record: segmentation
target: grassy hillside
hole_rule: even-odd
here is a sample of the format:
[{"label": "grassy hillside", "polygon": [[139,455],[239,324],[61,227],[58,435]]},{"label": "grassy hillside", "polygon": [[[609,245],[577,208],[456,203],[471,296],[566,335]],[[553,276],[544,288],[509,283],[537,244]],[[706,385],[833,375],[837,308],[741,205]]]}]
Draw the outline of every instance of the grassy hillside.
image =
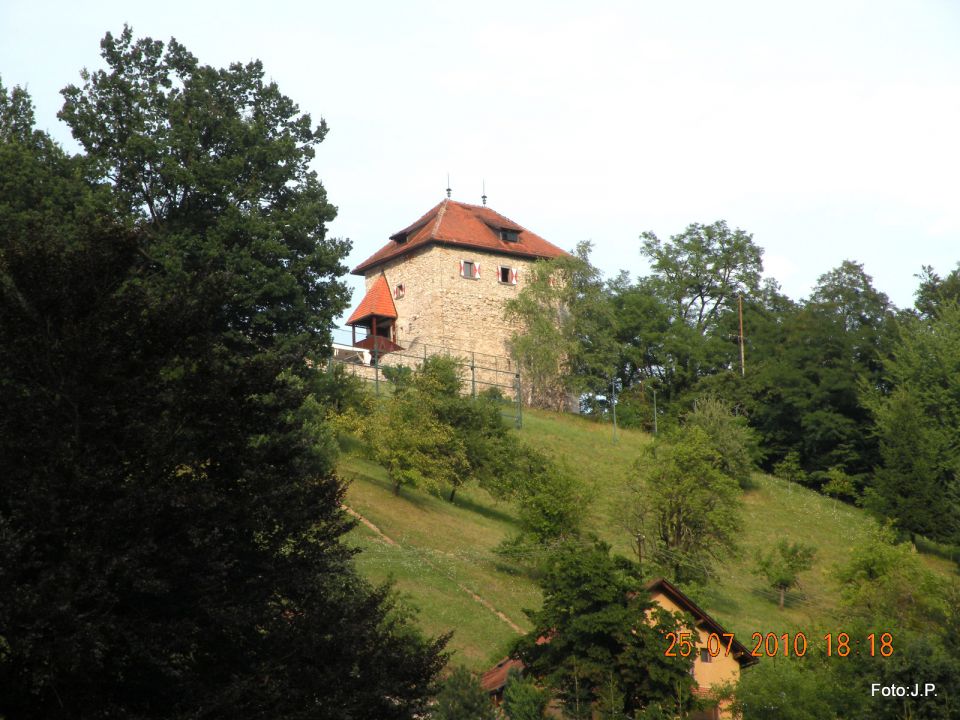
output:
[{"label": "grassy hillside", "polygon": [[[454,631],[449,647],[456,652],[453,660],[481,670],[500,658],[519,629],[530,629],[522,609],[537,607],[540,595],[531,579],[510,571],[491,550],[516,530],[513,508],[474,487],[458,492],[455,503],[423,491],[406,489],[396,498],[381,467],[347,454],[341,464],[341,472],[351,481],[346,504],[370,523],[356,528],[351,538],[362,551],[357,557],[360,570],[375,582],[393,578],[399,591],[418,612],[419,625],[430,635]],[[727,559],[719,568],[717,582],[695,592],[694,599],[746,644],[753,632],[836,631],[837,588],[831,580],[834,567],[845,560],[851,548],[868,534],[872,522],[864,512],[782,480],[757,474],[754,489],[745,493],[740,555]],[[632,552],[627,534],[615,522],[617,499],[650,437],[642,432],[619,430],[615,440],[611,428],[576,416],[526,411],[521,436],[575,471],[593,491],[587,526],[625,556]],[[818,547],[814,568],[803,576],[803,589],[788,594],[786,609],[778,610],[775,593],[751,573],[755,549],[768,547],[781,538],[804,541]],[[956,572],[954,564],[928,557],[929,565],[942,572]]]}]

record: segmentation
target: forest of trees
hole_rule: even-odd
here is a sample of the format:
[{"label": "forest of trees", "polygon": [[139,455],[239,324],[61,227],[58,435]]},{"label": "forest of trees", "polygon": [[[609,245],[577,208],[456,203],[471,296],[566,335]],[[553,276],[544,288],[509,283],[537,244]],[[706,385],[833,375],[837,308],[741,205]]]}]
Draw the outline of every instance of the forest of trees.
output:
[{"label": "forest of trees", "polygon": [[[532,325],[538,337],[517,336],[513,346],[522,367],[542,369],[528,375],[528,384],[541,384],[531,392],[547,406],[558,406],[556,398],[578,395],[585,415],[610,421],[611,400],[615,392],[617,423],[654,431],[654,401],[660,431],[681,425],[697,404],[713,399],[729,405],[758,434],[761,468],[892,519],[900,530],[944,545],[960,545],[960,356],[960,267],[943,277],[927,266],[919,274],[914,308],[897,309],[857,262],[849,260],[821,275],[808,298],[797,302],[783,295],[774,279],[762,279],[762,250],[748,233],[720,221],[709,225],[693,224],[667,241],[645,232],[637,249],[650,262],[651,274],[635,279],[625,272],[607,280],[590,264],[590,244],[581,244],[571,256],[544,264],[508,311],[515,317],[526,320],[559,303],[566,309],[557,323]],[[741,356],[741,306],[744,331]]]}]

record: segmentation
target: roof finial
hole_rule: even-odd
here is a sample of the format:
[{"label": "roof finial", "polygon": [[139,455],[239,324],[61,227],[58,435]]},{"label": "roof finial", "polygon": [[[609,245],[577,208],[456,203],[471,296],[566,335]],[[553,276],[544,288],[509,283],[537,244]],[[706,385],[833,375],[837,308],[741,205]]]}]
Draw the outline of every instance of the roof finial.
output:
[{"label": "roof finial", "polygon": [[481,197],[483,206],[486,206],[487,196],[485,192],[485,180],[483,180],[483,193]]},{"label": "roof finial", "polygon": [[451,198],[451,193],[452,191],[450,185],[450,177],[448,172],[448,177],[447,186],[446,190],[447,198]]}]

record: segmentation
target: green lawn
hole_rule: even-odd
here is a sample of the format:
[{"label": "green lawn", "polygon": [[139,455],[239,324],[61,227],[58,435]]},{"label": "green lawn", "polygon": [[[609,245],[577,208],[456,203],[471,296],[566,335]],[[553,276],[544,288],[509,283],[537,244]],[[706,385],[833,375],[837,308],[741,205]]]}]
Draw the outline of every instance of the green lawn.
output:
[{"label": "green lawn", "polygon": [[[431,635],[454,631],[449,647],[455,652],[454,660],[480,671],[500,658],[516,632],[490,608],[475,600],[474,594],[524,629],[530,628],[522,609],[537,607],[540,595],[530,579],[507,571],[491,550],[516,530],[513,508],[476,488],[458,490],[455,504],[427,492],[406,488],[396,498],[380,467],[349,454],[341,461],[341,473],[351,481],[346,502],[398,544],[390,546],[363,525],[354,530],[352,539],[362,550],[357,559],[362,572],[376,582],[392,577],[397,589],[418,612],[419,625]],[[695,594],[694,599],[747,645],[753,632],[837,631],[838,589],[831,579],[836,565],[843,562],[853,546],[867,535],[873,521],[862,511],[777,478],[755,475],[755,488],[745,493],[740,553],[720,565],[717,580]],[[615,440],[610,425],[593,422],[577,416],[525,410],[521,436],[577,473],[591,490],[587,526],[622,554],[631,554],[628,535],[615,523],[615,505],[651,437],[641,432],[620,429]],[[814,568],[803,576],[803,588],[787,595],[787,608],[778,610],[775,593],[751,573],[755,550],[767,548],[781,538],[803,541],[818,547]],[[924,556],[932,568],[945,573],[957,572],[954,563]]]},{"label": "green lawn", "polygon": [[351,482],[346,501],[350,507],[364,516],[398,544],[390,546],[361,524],[351,536],[363,551],[357,556],[360,571],[376,582],[392,577],[398,590],[419,612],[419,625],[431,636],[454,630],[450,646],[455,652],[454,660],[475,669],[485,668],[504,655],[507,647],[517,632],[467,592],[475,593],[525,631],[531,627],[522,609],[538,607],[540,599],[537,589],[527,578],[503,571],[491,549],[515,529],[511,506],[496,502],[477,487],[459,490],[454,503],[430,494],[406,488],[395,497],[382,469],[357,457],[346,457],[340,470]]}]

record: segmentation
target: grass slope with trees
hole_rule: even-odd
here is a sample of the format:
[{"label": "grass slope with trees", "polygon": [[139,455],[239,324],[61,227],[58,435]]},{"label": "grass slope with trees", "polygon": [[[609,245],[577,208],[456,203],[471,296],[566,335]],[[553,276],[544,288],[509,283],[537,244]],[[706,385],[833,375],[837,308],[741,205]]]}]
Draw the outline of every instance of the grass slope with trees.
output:
[{"label": "grass slope with trees", "polygon": [[[341,472],[350,482],[345,502],[398,544],[390,546],[362,524],[353,531],[352,540],[365,551],[357,557],[360,569],[376,582],[394,576],[398,588],[419,610],[418,623],[430,634],[456,629],[450,641],[456,660],[476,670],[485,669],[503,657],[516,632],[461,588],[477,593],[525,630],[530,625],[522,610],[536,607],[540,597],[535,581],[512,570],[494,550],[518,528],[517,510],[511,502],[499,500],[479,487],[462,488],[452,503],[440,494],[409,488],[396,496],[383,468],[353,453],[341,460]],[[718,564],[715,579],[694,591],[694,598],[729,630],[748,640],[752,632],[827,631],[841,623],[837,567],[848,561],[855,547],[867,541],[878,523],[867,512],[788,481],[758,472],[752,478],[753,486],[744,492],[743,522],[738,529],[739,553]],[[612,428],[577,416],[536,410],[526,412],[520,436],[562,462],[576,462],[591,500],[584,525],[625,557],[635,556],[632,538],[619,521],[617,499],[633,475],[652,437],[640,430],[620,429],[614,442]],[[784,611],[778,610],[778,592],[754,572],[754,553],[770,549],[781,538],[805,542],[818,548],[810,570],[802,574],[800,589],[787,594]],[[957,572],[954,562],[922,553],[923,564],[946,577]]]}]

